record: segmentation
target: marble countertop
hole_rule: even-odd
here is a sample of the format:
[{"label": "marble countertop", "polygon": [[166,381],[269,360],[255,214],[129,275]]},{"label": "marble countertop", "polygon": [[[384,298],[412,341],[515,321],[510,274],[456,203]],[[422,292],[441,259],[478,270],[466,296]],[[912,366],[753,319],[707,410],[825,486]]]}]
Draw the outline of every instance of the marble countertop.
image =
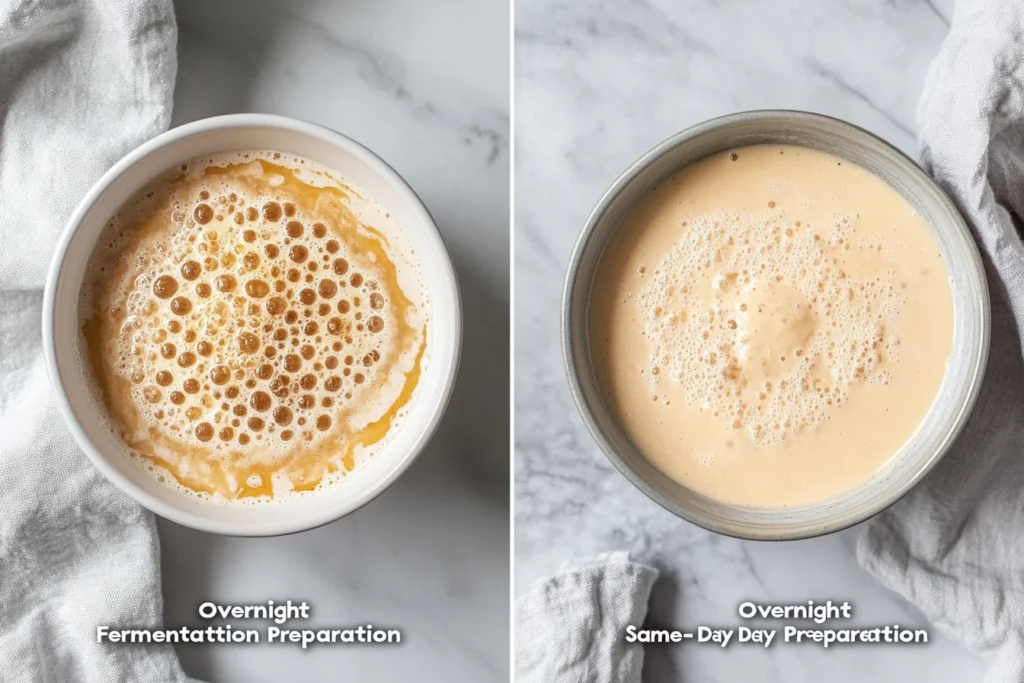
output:
[{"label": "marble countertop", "polygon": [[[762,108],[804,109],[842,117],[878,134],[914,156],[916,106],[929,63],[947,31],[953,0],[918,0],[806,2],[783,0],[768,2],[638,0],[579,3],[566,0],[517,0],[515,15],[515,453],[515,594],[523,594],[534,580],[552,572],[566,559],[623,549],[663,571],[651,600],[651,622],[664,626],[741,625],[735,610],[744,599],[776,603],[828,598],[851,601],[861,623],[923,625],[923,617],[899,597],[878,585],[855,561],[856,528],[819,539],[782,543],[743,542],[706,532],[661,510],[615,471],[592,441],[576,412],[563,375],[558,338],[558,300],[567,257],[586,216],[602,192],[627,165],[659,141],[695,122],[735,111]],[[680,646],[648,648],[644,681],[700,681],[829,682],[981,681],[984,663],[932,631],[927,647],[821,648],[798,646],[708,648]]]},{"label": "marble countertop", "polygon": [[508,679],[509,489],[508,441],[509,279],[509,9],[506,0],[387,1],[176,0],[180,30],[178,75],[173,124],[218,114],[249,111],[285,114],[323,124],[365,143],[398,170],[418,192],[436,219],[453,255],[462,290],[465,317],[464,346],[460,376],[444,422],[426,452],[386,494],[353,515],[315,531],[273,539],[241,539],[206,535],[160,520],[166,624],[197,624],[196,609],[203,600],[256,604],[271,599],[308,600],[313,608],[313,625],[371,624],[403,628],[404,643],[397,647],[315,647],[306,651],[290,646],[183,646],[178,650],[187,673],[213,683],[274,680],[495,681]]}]

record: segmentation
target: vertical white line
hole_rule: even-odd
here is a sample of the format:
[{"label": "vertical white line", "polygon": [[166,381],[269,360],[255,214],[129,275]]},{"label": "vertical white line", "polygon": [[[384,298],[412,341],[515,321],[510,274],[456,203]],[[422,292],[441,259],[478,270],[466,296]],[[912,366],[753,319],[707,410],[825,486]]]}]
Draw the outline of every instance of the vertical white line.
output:
[{"label": "vertical white line", "polygon": [[509,148],[510,152],[509,195],[509,317],[509,500],[509,677],[510,681],[514,679],[515,636],[514,581],[515,573],[514,536],[515,524],[514,520],[515,430],[515,275],[514,267],[515,259],[515,68],[515,0],[509,0]]}]

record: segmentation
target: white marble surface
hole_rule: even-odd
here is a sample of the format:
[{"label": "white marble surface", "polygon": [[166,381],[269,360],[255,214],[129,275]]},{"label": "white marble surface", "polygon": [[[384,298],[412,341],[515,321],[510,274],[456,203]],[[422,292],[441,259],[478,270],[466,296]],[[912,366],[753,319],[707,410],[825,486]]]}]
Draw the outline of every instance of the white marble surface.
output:
[{"label": "white marble surface", "polygon": [[350,517],[311,532],[273,539],[233,539],[203,534],[160,521],[166,624],[196,623],[195,610],[201,601],[260,602],[273,598],[306,599],[313,605],[314,623],[333,625],[369,623],[402,627],[406,643],[396,647],[321,647],[305,651],[289,646],[186,646],[178,649],[187,672],[212,683],[277,680],[486,681],[508,679],[509,507],[508,503],[509,189],[509,9],[505,0],[448,0],[428,4],[412,0],[315,2],[303,0],[180,0],[176,5],[180,27],[180,66],[175,98],[174,124],[221,113],[253,111],[291,115],[327,125],[368,145],[403,174],[433,212],[453,255],[463,291],[465,334],[461,373],[446,419],[425,454],[386,494]]},{"label": "white marble surface", "polygon": [[[588,211],[614,177],[645,150],[680,129],[713,116],[753,108],[799,108],[831,114],[859,124],[913,154],[916,104],[927,67],[947,30],[952,0],[831,0],[827,2],[710,0],[596,0],[592,2],[515,0],[515,154],[515,594],[522,594],[534,579],[552,572],[565,559],[611,550],[626,550],[663,570],[651,601],[651,623],[688,629],[698,624],[739,625],[735,607],[744,599],[779,602],[829,598],[851,600],[860,623],[922,625],[922,617],[902,599],[879,586],[857,564],[853,551],[858,528],[820,539],[776,544],[738,541],[705,532],[661,510],[616,473],[590,439],[573,406],[562,371],[558,335],[558,296],[569,252]],[[649,647],[644,681],[714,681],[815,682],[980,681],[984,663],[932,632],[933,642],[921,648],[864,647],[824,650],[811,646],[709,648],[689,646]]]}]

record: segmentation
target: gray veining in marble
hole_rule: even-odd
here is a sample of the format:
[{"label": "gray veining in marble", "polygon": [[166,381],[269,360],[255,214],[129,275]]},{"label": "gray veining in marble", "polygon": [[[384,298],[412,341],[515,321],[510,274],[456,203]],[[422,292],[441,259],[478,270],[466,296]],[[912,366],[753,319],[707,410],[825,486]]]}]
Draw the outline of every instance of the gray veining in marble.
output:
[{"label": "gray veining in marble", "polygon": [[[651,601],[651,624],[689,628],[702,624],[737,627],[736,607],[745,599],[778,602],[831,598],[853,602],[857,624],[921,625],[924,620],[912,607],[874,582],[856,563],[853,549],[857,528],[815,540],[771,544],[739,541],[711,534],[669,515],[630,486],[610,465],[591,440],[576,413],[562,372],[558,335],[558,300],[565,266],[578,230],[601,193],[628,164],[662,139],[697,121],[740,110],[764,108],[806,109],[848,119],[915,155],[915,110],[927,67],[947,31],[952,0],[830,0],[826,2],[713,0],[594,0],[590,2],[515,0],[515,70],[515,594],[569,558],[623,549],[663,570]],[[644,681],[809,681],[980,681],[982,662],[933,633],[930,645],[916,648],[856,646],[846,649],[774,644],[770,649],[733,645],[727,650],[689,645],[648,648]]]},{"label": "gray veining in marble", "polygon": [[452,253],[462,289],[465,320],[462,370],[447,415],[426,453],[380,498],[347,518],[310,532],[274,539],[240,539],[206,535],[160,520],[166,624],[197,624],[196,607],[205,600],[252,604],[271,599],[309,600],[313,607],[312,625],[345,626],[367,623],[403,628],[405,642],[396,648],[319,646],[305,651],[289,645],[179,647],[186,672],[214,683],[273,680],[434,681],[475,683],[508,679],[509,489],[508,443],[509,279],[509,10],[506,1],[331,0],[177,0],[176,7],[180,27],[179,66],[173,124],[218,114],[247,111],[270,112],[311,120],[347,134],[372,148],[407,179],[433,214]]}]

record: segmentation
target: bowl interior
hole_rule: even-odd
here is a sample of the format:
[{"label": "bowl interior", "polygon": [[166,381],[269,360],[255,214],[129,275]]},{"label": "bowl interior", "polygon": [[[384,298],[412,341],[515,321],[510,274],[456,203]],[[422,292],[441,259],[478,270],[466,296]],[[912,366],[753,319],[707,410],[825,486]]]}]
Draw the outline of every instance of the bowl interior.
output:
[{"label": "bowl interior", "polygon": [[[988,292],[981,260],[969,230],[950,200],[918,166],[891,146],[863,130],[831,118],[799,112],[749,112],[710,121],[687,130],[651,150],[620,177],[595,208],[577,244],[569,268],[563,305],[563,348],[572,391],[589,430],[618,469],[652,499],[679,516],[717,532],[752,539],[788,539],[818,535],[843,528],[874,515],[902,496],[940,459],[962,427],[977,396],[988,352],[989,314]],[[798,145],[823,151],[858,164],[882,179],[902,195],[924,220],[940,248],[949,273],[954,307],[953,349],[940,390],[927,416],[907,443],[871,479],[840,497],[805,506],[779,509],[744,508],[720,503],[692,491],[662,473],[642,455],[615,422],[601,396],[590,355],[587,319],[591,286],[604,249],[624,218],[649,189],[685,166],[714,153],[741,146],[766,143]]]},{"label": "bowl interior", "polygon": [[[286,533],[316,526],[346,514],[372,499],[400,474],[428,441],[447,403],[457,366],[461,336],[461,315],[457,286],[449,255],[434,223],[418,198],[389,166],[357,143],[312,124],[262,115],[241,115],[201,121],[168,132],[135,151],[109,171],[82,203],[55,258],[48,289],[49,306],[44,307],[44,325],[52,324],[50,363],[63,413],[79,443],[112,481],[155,512],[180,523],[213,532],[247,535]],[[191,497],[158,482],[128,455],[100,412],[81,362],[78,303],[87,261],[106,222],[134,192],[164,172],[198,156],[246,149],[271,150],[303,156],[339,172],[388,210],[416,253],[427,286],[429,305],[426,366],[404,422],[395,429],[382,449],[345,478],[314,496],[268,505],[223,505]]]}]

